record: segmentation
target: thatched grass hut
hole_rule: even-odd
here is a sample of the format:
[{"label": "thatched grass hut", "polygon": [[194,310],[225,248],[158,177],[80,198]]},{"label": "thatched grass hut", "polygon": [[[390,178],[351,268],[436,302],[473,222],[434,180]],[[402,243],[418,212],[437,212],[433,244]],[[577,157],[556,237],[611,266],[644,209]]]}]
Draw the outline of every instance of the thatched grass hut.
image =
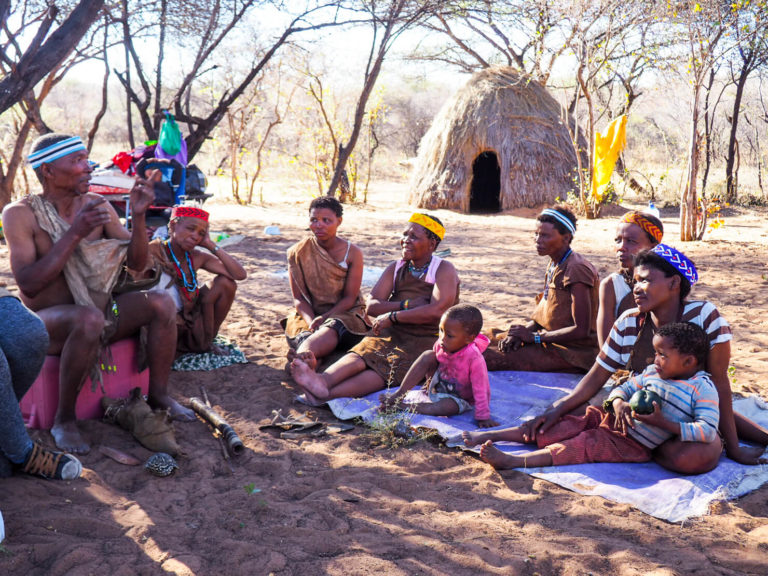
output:
[{"label": "thatched grass hut", "polygon": [[423,208],[444,208],[468,212],[494,212],[519,207],[531,207],[566,197],[574,189],[577,161],[568,131],[561,119],[561,108],[545,88],[525,74],[509,67],[486,69],[475,74],[441,109],[421,142],[412,180],[410,201]]}]

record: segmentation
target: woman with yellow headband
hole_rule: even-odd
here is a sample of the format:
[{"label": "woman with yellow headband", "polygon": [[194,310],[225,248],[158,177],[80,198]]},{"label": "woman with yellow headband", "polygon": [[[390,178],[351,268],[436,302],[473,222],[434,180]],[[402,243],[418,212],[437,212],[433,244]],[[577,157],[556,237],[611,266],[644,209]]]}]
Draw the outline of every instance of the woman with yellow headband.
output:
[{"label": "woman with yellow headband", "polygon": [[652,214],[636,211],[626,213],[618,224],[615,240],[615,249],[620,269],[601,281],[599,292],[599,309],[597,319],[597,333],[599,345],[602,347],[614,323],[622,313],[636,306],[632,292],[635,256],[643,251],[652,249],[662,241],[663,233],[663,223]]},{"label": "woman with yellow headband", "polygon": [[537,219],[535,238],[537,254],[549,258],[542,294],[537,295],[537,303],[530,320],[527,324],[513,324],[504,339],[499,342],[496,351],[490,346],[485,353],[489,370],[510,370],[552,372],[586,372],[592,364],[598,351],[595,322],[597,313],[599,280],[594,266],[585,258],[572,250],[571,244],[576,228],[576,217],[566,206],[558,205],[553,208],[543,210]]},{"label": "woman with yellow headband", "polygon": [[440,318],[447,309],[459,301],[459,278],[452,264],[433,255],[446,231],[440,220],[433,216],[417,213],[411,217],[400,241],[402,258],[388,266],[372,290],[367,302],[366,313],[373,318],[373,335],[365,338],[344,356],[321,373],[315,372],[316,364],[314,358],[305,356],[294,359],[291,365],[291,373],[304,392],[306,401],[311,404],[319,404],[337,397],[358,397],[383,389],[385,385],[398,386],[412,364],[422,352],[431,348],[437,336]]}]

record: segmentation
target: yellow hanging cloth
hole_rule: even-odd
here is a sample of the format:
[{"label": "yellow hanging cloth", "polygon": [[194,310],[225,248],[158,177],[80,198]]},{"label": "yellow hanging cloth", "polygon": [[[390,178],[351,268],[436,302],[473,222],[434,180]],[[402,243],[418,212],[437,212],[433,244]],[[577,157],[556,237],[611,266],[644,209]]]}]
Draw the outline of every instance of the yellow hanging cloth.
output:
[{"label": "yellow hanging cloth", "polygon": [[604,133],[595,132],[593,177],[592,182],[592,196],[597,202],[601,201],[608,185],[618,156],[626,144],[626,115],[620,115],[609,124]]}]

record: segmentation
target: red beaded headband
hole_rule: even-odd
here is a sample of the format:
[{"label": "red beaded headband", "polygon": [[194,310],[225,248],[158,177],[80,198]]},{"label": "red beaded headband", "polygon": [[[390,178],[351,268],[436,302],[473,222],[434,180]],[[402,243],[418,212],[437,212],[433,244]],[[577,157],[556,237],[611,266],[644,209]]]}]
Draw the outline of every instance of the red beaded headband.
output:
[{"label": "red beaded headband", "polygon": [[172,209],[171,215],[171,219],[181,218],[185,217],[196,218],[209,222],[209,213],[199,208],[187,206],[177,206]]}]

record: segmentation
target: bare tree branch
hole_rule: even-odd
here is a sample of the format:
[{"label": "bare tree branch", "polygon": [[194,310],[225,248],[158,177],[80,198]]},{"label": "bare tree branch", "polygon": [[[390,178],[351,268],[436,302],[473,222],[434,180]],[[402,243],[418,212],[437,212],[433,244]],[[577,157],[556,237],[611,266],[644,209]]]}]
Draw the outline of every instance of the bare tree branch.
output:
[{"label": "bare tree branch", "polygon": [[[104,0],[81,0],[74,10],[56,30],[43,43],[39,33],[30,47],[19,59],[8,75],[0,81],[0,113],[8,109],[21,99],[26,91],[33,87],[68,56],[98,17]],[[50,19],[41,24],[41,30],[50,25],[54,15]],[[9,12],[6,6],[5,13]]]}]

